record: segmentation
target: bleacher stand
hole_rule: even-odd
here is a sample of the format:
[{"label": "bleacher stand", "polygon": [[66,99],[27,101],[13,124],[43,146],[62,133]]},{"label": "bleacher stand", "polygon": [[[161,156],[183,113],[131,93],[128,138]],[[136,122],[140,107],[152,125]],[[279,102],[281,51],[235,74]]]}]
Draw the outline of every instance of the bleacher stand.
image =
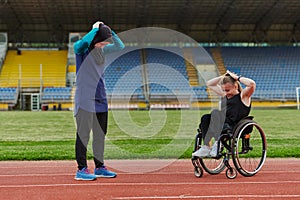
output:
[{"label": "bleacher stand", "polygon": [[[157,49],[146,49],[146,57],[148,80],[150,84],[149,89],[150,99],[164,99],[181,97],[189,99],[192,93],[191,88],[189,84],[188,77],[186,70],[185,63],[182,53],[178,50],[174,49],[165,50]],[[177,51],[181,53],[181,55],[176,55]]]},{"label": "bleacher stand", "polygon": [[44,88],[42,98],[42,102],[45,103],[62,102],[69,102],[71,99],[71,87],[54,87],[52,88]]},{"label": "bleacher stand", "polygon": [[257,85],[255,93],[253,94],[253,98],[271,100],[276,100],[296,99],[295,88],[300,85],[300,71],[299,67],[300,63],[300,48],[296,47],[234,47],[228,48],[222,47],[222,53],[224,62],[228,69],[242,75],[252,77],[256,81]]},{"label": "bleacher stand", "polygon": [[142,85],[143,85],[142,74],[142,67],[140,51],[138,50],[132,50],[129,48],[125,48],[125,53],[121,55],[110,64],[105,70],[104,74],[106,85],[106,92],[109,99],[113,98],[116,99],[121,99],[130,96],[137,99],[144,99]]},{"label": "bleacher stand", "polygon": [[0,110],[7,110],[11,107],[13,107],[17,104],[18,96],[18,88],[0,88]]},{"label": "bleacher stand", "polygon": [[[203,80],[201,84],[192,86],[189,81],[186,65],[185,55],[182,49],[176,47],[137,49],[133,47],[127,47],[105,70],[104,75],[106,83],[107,93],[108,99],[114,98],[120,100],[129,98],[139,102],[155,101],[156,107],[159,107],[159,101],[164,103],[168,100],[179,98],[184,98],[193,101],[205,101],[209,100],[210,96]],[[22,87],[39,87],[43,88],[41,94],[41,103],[55,105],[59,103],[67,103],[70,108],[73,99],[72,97],[75,81],[76,68],[70,52],[58,51],[25,51],[18,55],[15,51],[9,50],[6,56],[7,59],[0,77],[0,104],[16,105],[21,91]],[[230,70],[244,76],[252,77],[257,82],[257,87],[252,99],[265,100],[296,100],[295,88],[300,85],[300,57],[300,48],[296,47],[221,47],[221,54],[224,61],[224,65]],[[200,56],[195,56],[193,65],[197,65],[198,72],[204,77],[216,77],[216,71],[212,60],[208,53],[201,52]],[[22,77],[20,90],[18,89],[19,83],[20,67],[18,63],[22,60]],[[51,60],[49,61],[40,68],[40,64],[41,60]],[[128,108],[136,108],[137,104],[133,105],[127,105]],[[190,52],[195,54],[196,48],[190,48]],[[0,48],[1,57],[5,48]],[[58,57],[59,61],[54,61],[53,56]],[[38,59],[31,61],[33,56]],[[114,107],[122,107],[121,103],[116,106]],[[39,72],[43,72],[42,78]],[[205,50],[209,53],[209,48]]]},{"label": "bleacher stand", "polygon": [[191,88],[193,89],[193,100],[202,101],[203,101],[207,100],[208,96],[206,89],[207,89],[206,86],[195,86]]}]

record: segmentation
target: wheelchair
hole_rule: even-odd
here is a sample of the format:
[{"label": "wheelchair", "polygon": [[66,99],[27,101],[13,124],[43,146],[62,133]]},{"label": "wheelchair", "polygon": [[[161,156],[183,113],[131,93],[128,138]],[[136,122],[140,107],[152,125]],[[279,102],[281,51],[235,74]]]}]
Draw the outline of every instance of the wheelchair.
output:
[{"label": "wheelchair", "polygon": [[[228,131],[220,135],[218,139],[218,153],[216,157],[205,157],[201,158],[197,157],[192,157],[192,163],[194,167],[194,172],[195,176],[199,178],[203,176],[203,168],[208,174],[215,175],[221,173],[226,167],[226,177],[230,179],[236,178],[238,173],[246,177],[250,177],[258,173],[263,166],[266,159],[267,149],[267,145],[265,133],[259,124],[253,120],[254,116],[247,116],[238,122],[235,126],[232,131]],[[200,129],[197,129],[194,151],[196,151],[201,147],[202,139],[202,134]],[[233,163],[234,167],[232,167],[230,163]],[[230,158],[232,158],[232,162],[230,162]]]}]

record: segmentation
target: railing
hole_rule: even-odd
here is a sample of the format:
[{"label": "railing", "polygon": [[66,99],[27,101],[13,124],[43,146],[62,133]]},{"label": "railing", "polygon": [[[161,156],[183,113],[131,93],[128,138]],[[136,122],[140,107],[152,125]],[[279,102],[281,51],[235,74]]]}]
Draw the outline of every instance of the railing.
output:
[{"label": "railing", "polygon": [[61,78],[54,78],[56,77],[50,78],[41,78],[43,79],[37,78],[25,78],[19,79],[15,78],[8,78],[10,77],[4,78],[2,77],[0,80],[0,87],[10,87],[27,88],[54,87],[65,87],[66,85],[66,80]]}]

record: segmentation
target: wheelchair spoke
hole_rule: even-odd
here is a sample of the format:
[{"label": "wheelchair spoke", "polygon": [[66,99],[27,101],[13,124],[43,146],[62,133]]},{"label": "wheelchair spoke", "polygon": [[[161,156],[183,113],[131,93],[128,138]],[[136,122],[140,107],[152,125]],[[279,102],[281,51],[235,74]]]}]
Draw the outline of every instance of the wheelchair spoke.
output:
[{"label": "wheelchair spoke", "polygon": [[200,162],[203,168],[207,173],[212,174],[218,174],[224,170],[225,166],[224,162],[223,164],[223,159],[219,158],[221,159],[209,158],[200,158]]}]

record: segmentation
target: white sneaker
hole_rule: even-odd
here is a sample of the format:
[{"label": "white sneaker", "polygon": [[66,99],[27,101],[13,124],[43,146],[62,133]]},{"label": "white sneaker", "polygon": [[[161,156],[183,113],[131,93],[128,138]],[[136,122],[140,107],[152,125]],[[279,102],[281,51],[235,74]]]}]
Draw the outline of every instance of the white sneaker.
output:
[{"label": "white sneaker", "polygon": [[210,156],[212,157],[216,157],[218,154],[217,150],[218,148],[218,141],[215,141],[215,142],[212,147],[212,150],[210,152]]},{"label": "white sneaker", "polygon": [[201,148],[196,151],[197,152],[192,153],[192,156],[199,157],[206,157],[210,155],[210,151],[211,151],[210,147],[209,147],[205,145],[204,144]]}]

